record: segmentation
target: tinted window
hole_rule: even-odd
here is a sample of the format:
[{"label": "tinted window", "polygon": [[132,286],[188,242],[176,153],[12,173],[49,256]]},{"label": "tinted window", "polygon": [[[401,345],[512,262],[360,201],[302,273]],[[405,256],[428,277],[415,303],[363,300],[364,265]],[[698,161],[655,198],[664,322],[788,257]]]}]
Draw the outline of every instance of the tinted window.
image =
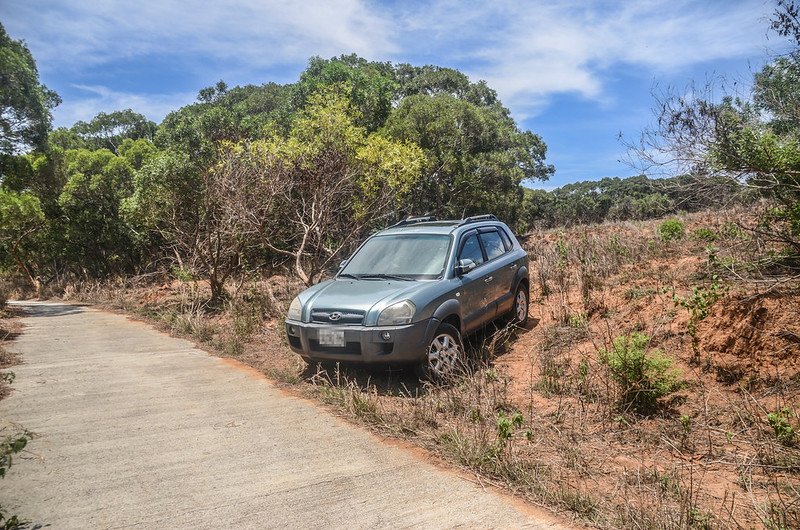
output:
[{"label": "tinted window", "polygon": [[490,260],[500,256],[506,252],[505,247],[498,232],[494,231],[490,232],[481,233],[480,237],[486,251],[487,257]]},{"label": "tinted window", "polygon": [[473,234],[466,239],[459,256],[459,259],[470,259],[477,264],[480,264],[484,262],[482,251],[476,234]]},{"label": "tinted window", "polygon": [[513,244],[510,238],[507,233],[503,230],[498,230],[500,234],[504,244],[507,251],[509,251],[513,248]]}]

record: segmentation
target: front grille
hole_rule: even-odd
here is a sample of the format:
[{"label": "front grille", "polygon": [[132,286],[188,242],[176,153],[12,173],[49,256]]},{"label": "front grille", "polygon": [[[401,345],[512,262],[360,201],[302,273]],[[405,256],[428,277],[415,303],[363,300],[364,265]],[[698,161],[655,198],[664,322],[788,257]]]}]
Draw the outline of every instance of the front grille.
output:
[{"label": "front grille", "polygon": [[[360,325],[363,323],[364,315],[364,311],[348,310],[324,309],[314,309],[311,313],[311,317],[312,321],[318,323],[335,324],[340,325],[344,324],[349,325]],[[332,315],[340,317],[338,318],[331,319]]]},{"label": "front grille", "polygon": [[312,352],[352,355],[361,355],[361,344],[358,342],[346,342],[345,347],[325,346],[321,346],[318,340],[310,339],[309,344]]}]

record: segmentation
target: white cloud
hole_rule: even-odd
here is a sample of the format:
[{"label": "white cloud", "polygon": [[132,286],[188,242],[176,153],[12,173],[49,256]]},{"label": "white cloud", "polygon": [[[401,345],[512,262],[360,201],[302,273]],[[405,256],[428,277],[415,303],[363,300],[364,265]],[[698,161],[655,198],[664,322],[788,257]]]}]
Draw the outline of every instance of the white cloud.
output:
[{"label": "white cloud", "polygon": [[146,94],[128,93],[115,91],[103,86],[94,86],[74,85],[83,96],[75,97],[65,100],[54,112],[54,127],[69,127],[79,120],[88,121],[101,112],[109,112],[127,109],[131,109],[158,123],[170,112],[195,100],[197,94],[191,93],[161,94]]},{"label": "white cloud", "polygon": [[385,54],[395,50],[387,38],[389,22],[369,11],[367,4],[359,0],[307,0],[303,2],[286,2],[278,0],[241,0],[226,2],[167,0],[154,1],[110,0],[69,0],[58,2],[47,0],[5,0],[0,10],[12,35],[24,35],[38,61],[61,63],[76,68],[133,57],[168,55],[190,56],[195,60],[209,59],[226,60],[258,67],[302,61],[315,54],[326,55],[355,52],[365,56]]},{"label": "white cloud", "polygon": [[[301,64],[314,54],[326,57],[352,52],[371,59],[414,63],[427,62],[460,68],[475,79],[486,79],[519,118],[539,112],[553,94],[571,93],[600,102],[609,102],[605,77],[620,67],[645,71],[647,76],[673,72],[711,61],[758,56],[766,44],[766,19],[773,7],[764,0],[720,1],[690,0],[595,1],[497,0],[490,2],[448,0],[382,3],[371,0],[307,0],[299,3],[276,0],[236,0],[217,2],[194,0],[61,0],[2,0],[0,14],[11,36],[26,39],[41,69],[51,76],[71,76],[74,82],[87,67],[116,66],[130,59],[177,64],[180,72],[197,71],[204,85],[220,79],[252,79],[260,73]],[[122,95],[126,89],[104,80],[104,84],[121,91],[115,99],[141,98],[140,104],[155,107],[183,97],[176,95],[151,96]],[[93,99],[65,103],[58,116],[78,116],[79,107],[115,98],[103,95]]]},{"label": "white cloud", "polygon": [[535,112],[544,105],[552,94],[569,92],[601,101],[609,97],[604,92],[604,76],[612,67],[648,70],[651,74],[670,73],[706,62],[759,55],[766,45],[766,25],[763,21],[771,9],[761,0],[722,3],[684,0],[654,0],[642,2],[553,2],[537,1],[521,2],[505,1],[468,5],[441,0],[432,9],[405,16],[406,27],[418,34],[426,34],[429,38],[420,45],[459,64],[475,78],[483,78],[500,93],[503,100],[518,112]]}]

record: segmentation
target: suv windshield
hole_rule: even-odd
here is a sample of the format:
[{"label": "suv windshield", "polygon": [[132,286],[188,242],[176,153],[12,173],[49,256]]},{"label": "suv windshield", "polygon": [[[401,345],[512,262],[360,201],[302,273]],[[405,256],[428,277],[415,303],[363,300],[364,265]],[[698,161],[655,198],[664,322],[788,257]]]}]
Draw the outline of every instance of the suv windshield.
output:
[{"label": "suv windshield", "polygon": [[407,279],[434,279],[443,275],[450,244],[449,235],[423,234],[395,234],[375,237],[368,240],[350,260],[339,275],[361,278],[375,277],[382,279],[388,277]]}]

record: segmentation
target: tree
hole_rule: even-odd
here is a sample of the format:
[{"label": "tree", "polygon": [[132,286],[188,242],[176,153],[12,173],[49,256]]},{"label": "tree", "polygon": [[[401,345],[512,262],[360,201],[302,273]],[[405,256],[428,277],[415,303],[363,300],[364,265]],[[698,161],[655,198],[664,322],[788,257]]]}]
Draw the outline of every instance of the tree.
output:
[{"label": "tree", "polygon": [[127,158],[118,156],[106,149],[94,150],[79,149],[65,152],[67,180],[58,200],[62,213],[65,248],[65,256],[73,266],[85,276],[94,277],[128,269],[135,260],[129,232],[120,215],[120,203],[132,193],[133,167]]},{"label": "tree", "polygon": [[395,141],[376,133],[369,135],[359,124],[359,113],[346,96],[352,89],[346,85],[326,88],[309,97],[307,105],[295,120],[287,138],[276,136],[252,147],[263,150],[263,165],[268,168],[267,176],[273,207],[269,208],[268,217],[251,217],[254,228],[267,248],[292,259],[295,273],[308,285],[317,281],[326,268],[346,248],[361,238],[367,229],[383,223],[407,200],[419,179],[424,158],[421,150],[412,143]]},{"label": "tree", "polygon": [[149,120],[144,116],[129,109],[108,113],[101,112],[88,122],[80,121],[76,122],[70,130],[82,145],[75,145],[70,147],[81,147],[93,150],[106,149],[118,154],[118,149],[125,139],[133,140],[144,139],[152,141],[154,137],[157,127],[155,123]]},{"label": "tree", "polygon": [[30,148],[40,148],[44,146],[51,123],[51,110],[61,102],[58,95],[39,82],[38,72],[34,59],[24,42],[11,39],[0,23],[0,154],[12,155]]},{"label": "tree", "polygon": [[523,192],[520,185],[524,180],[537,179],[546,180],[554,171],[553,167],[544,163],[546,147],[540,137],[528,131],[521,132],[501,105],[480,106],[447,93],[440,92],[432,96],[418,94],[405,97],[389,118],[383,130],[389,137],[418,144],[426,154],[427,161],[424,177],[414,191],[408,213],[430,213],[447,217],[458,217],[479,213],[494,212],[512,224],[517,220]]},{"label": "tree", "polygon": [[337,86],[341,89],[347,86],[347,93],[343,94],[357,112],[357,125],[363,127],[369,132],[374,132],[384,124],[392,110],[392,106],[397,98],[398,83],[395,79],[395,73],[391,63],[370,62],[353,54],[325,60],[315,56],[311,58],[306,69],[301,75],[297,84],[293,87],[292,106],[295,113],[305,108],[310,98],[327,87]]},{"label": "tree", "polygon": [[640,143],[631,147],[636,156],[650,166],[664,165],[721,182],[742,183],[774,203],[762,218],[761,235],[778,244],[788,253],[786,263],[800,259],[800,109],[798,96],[800,88],[800,25],[797,6],[793,1],[778,0],[772,26],[779,34],[793,38],[795,47],[788,55],[777,57],[755,75],[752,92],[748,99],[726,96],[718,103],[707,97],[689,97],[668,93],[658,98],[656,128],[644,132]]},{"label": "tree", "polygon": [[29,193],[17,193],[9,191],[0,187],[0,252],[0,264],[4,267],[14,266],[29,280],[39,296],[41,293],[42,283],[37,266],[37,254],[38,250],[35,239],[38,233],[45,225],[45,219],[37,198]]}]

